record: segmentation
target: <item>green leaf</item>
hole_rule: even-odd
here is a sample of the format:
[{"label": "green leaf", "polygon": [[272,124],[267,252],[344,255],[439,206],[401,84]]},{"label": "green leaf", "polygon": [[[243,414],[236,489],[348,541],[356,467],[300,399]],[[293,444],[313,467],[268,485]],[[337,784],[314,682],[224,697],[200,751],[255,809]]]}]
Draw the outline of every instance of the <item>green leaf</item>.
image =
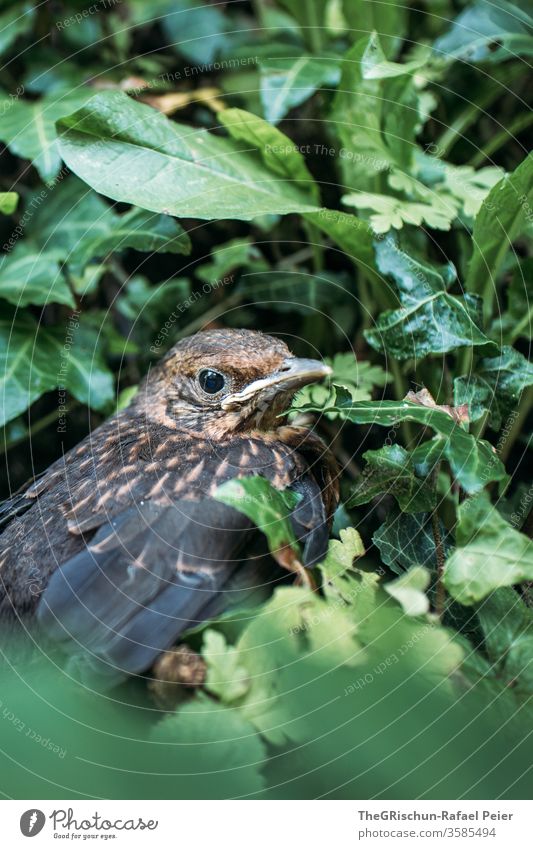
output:
[{"label": "green leaf", "polygon": [[329,0],[305,0],[305,3],[300,0],[280,0],[280,5],[287,9],[295,20],[300,24],[304,38],[311,49],[315,52],[320,53],[326,28],[326,17]]},{"label": "green leaf", "polygon": [[531,667],[531,658],[533,654],[533,613],[514,589],[506,587],[494,591],[476,606],[476,613],[483,632],[485,648],[491,662],[496,665],[497,674],[504,677],[506,686],[517,685],[531,693],[533,689],[533,671]]},{"label": "green leaf", "polygon": [[379,272],[392,276],[398,288],[401,305],[400,309],[386,311],[379,316],[375,327],[364,332],[366,339],[377,351],[386,351],[397,359],[421,358],[433,353],[444,353],[463,346],[494,345],[480,329],[480,301],[470,294],[463,297],[451,295],[445,289],[452,281],[456,273],[451,263],[441,269],[431,268],[402,251],[392,239],[388,238],[376,244],[376,259]]},{"label": "green leaf", "polygon": [[380,2],[380,0],[342,0],[342,12],[351,31],[352,36],[358,33],[369,33],[375,29],[379,35],[380,41],[384,48],[384,52],[387,58],[393,58],[398,51],[407,29],[407,16],[408,8],[402,4]]},{"label": "green leaf", "polygon": [[187,302],[190,292],[190,281],[185,278],[175,278],[156,285],[150,284],[142,275],[134,275],[127,283],[116,302],[119,312],[134,323],[133,333],[138,329],[137,324],[146,325],[153,330],[159,332],[171,315],[184,313],[188,306]]},{"label": "green leaf", "polygon": [[60,303],[75,307],[75,300],[61,272],[59,264],[54,254],[28,252],[27,247],[23,244],[19,244],[10,254],[6,255],[0,263],[0,297],[5,299],[19,307],[30,304],[45,305],[51,303]]},{"label": "green leaf", "polygon": [[[334,386],[344,387],[349,393],[353,401],[370,400],[375,388],[384,386],[392,380],[382,367],[369,362],[357,360],[352,352],[336,354],[333,358],[325,358],[325,362],[331,367],[332,372],[328,379],[327,384],[312,384],[301,389],[293,399],[292,409],[312,403],[317,406],[325,407],[334,402]],[[338,414],[328,414],[328,418],[334,419],[338,418]]]},{"label": "green leaf", "polygon": [[33,4],[29,2],[16,3],[14,7],[0,14],[0,56],[5,53],[20,35],[27,34],[32,28],[35,16],[36,10]]},{"label": "green leaf", "polygon": [[486,61],[494,63],[519,56],[533,56],[533,21],[528,12],[519,5],[501,0],[497,5],[487,0],[480,0],[467,8],[456,18],[449,31],[434,42],[434,50],[437,55],[452,61],[459,60],[472,63]]},{"label": "green leaf", "polygon": [[95,409],[105,409],[114,398],[113,376],[105,364],[97,331],[89,325],[84,326],[83,319],[74,314],[65,325],[54,328],[40,328],[29,314],[18,314],[15,320],[14,315],[0,319],[0,396],[2,400],[2,413],[0,424],[13,418],[23,412],[41,395],[58,387],[64,387],[77,399]]},{"label": "green leaf", "polygon": [[206,283],[212,283],[216,281],[224,281],[227,276],[236,269],[242,266],[246,266],[248,272],[264,270],[269,267],[260,251],[252,242],[250,238],[238,238],[221,245],[217,245],[211,252],[211,257],[210,261],[203,263],[195,268],[195,274],[198,278]]},{"label": "green leaf", "polygon": [[293,181],[316,200],[318,196],[318,188],[305,163],[305,159],[292,140],[276,128],[271,126],[267,121],[241,109],[227,109],[220,112],[220,119],[234,140],[247,142],[258,150],[265,165],[274,173]]},{"label": "green leaf", "polygon": [[20,98],[14,101],[0,101],[0,113],[2,117],[0,124],[0,138],[14,155],[30,160],[45,182],[51,182],[57,175],[61,165],[61,156],[58,148],[55,125],[56,121],[84,104],[93,93],[89,90],[45,97],[37,101],[27,101]]},{"label": "green leaf", "polygon": [[466,286],[469,291],[484,295],[484,316],[491,316],[495,289],[503,261],[514,240],[524,232],[531,220],[531,211],[533,204],[533,154],[529,154],[512,173],[504,176],[491,190],[482,205],[476,217],[472,236],[473,250],[466,279]]},{"label": "green leaf", "polygon": [[408,451],[398,445],[390,445],[377,450],[367,451],[363,456],[367,464],[357,485],[352,491],[347,502],[347,506],[359,506],[382,494],[394,496],[403,512],[417,513],[434,509],[436,501],[436,495],[429,483],[416,476],[413,461]]},{"label": "green leaf", "polygon": [[202,656],[206,662],[207,668],[206,689],[217,696],[225,703],[231,703],[241,698],[249,690],[248,672],[241,662],[236,648],[227,645],[225,638],[221,633],[212,629],[208,629],[204,632],[203,641]]},{"label": "green leaf", "polygon": [[478,440],[470,434],[447,413],[437,407],[424,406],[412,401],[365,401],[353,403],[349,397],[338,399],[335,404],[323,410],[312,405],[298,408],[300,412],[337,412],[347,419],[357,424],[372,424],[389,427],[405,420],[413,421],[431,428],[443,437],[442,452],[450,464],[453,474],[467,493],[479,492],[490,480],[504,480],[506,476],[505,468],[489,443],[483,440]]},{"label": "green leaf", "polygon": [[425,592],[429,585],[430,581],[430,574],[428,570],[420,566],[415,565],[406,572],[394,580],[384,584],[385,591],[399,603],[404,611],[409,616],[419,616],[429,612],[429,600]]},{"label": "green leaf", "polygon": [[374,247],[373,249],[374,234],[368,223],[355,216],[340,211],[324,208],[317,212],[304,214],[304,218],[316,226],[332,239],[363,272],[366,276],[380,284],[380,278],[375,272]]},{"label": "green leaf", "polygon": [[496,588],[509,587],[522,581],[533,581],[533,543],[528,537],[512,528],[490,503],[485,492],[459,505],[459,519],[457,527],[457,548],[447,560],[444,575],[445,586],[455,599],[465,605],[470,605],[484,598]]},{"label": "green leaf", "polygon": [[419,226],[424,222],[431,228],[441,230],[449,230],[457,212],[457,207],[436,198],[432,204],[406,201],[398,198],[372,193],[360,192],[343,195],[342,202],[350,206],[354,206],[359,209],[370,209],[377,213],[370,216],[370,223],[376,234],[386,234],[391,228],[401,229],[404,223]]},{"label": "green leaf", "polygon": [[362,76],[364,80],[390,78],[412,73],[427,63],[427,56],[423,55],[411,61],[404,64],[388,61],[381,46],[378,34],[375,31],[371,34],[361,59],[362,71]]},{"label": "green leaf", "polygon": [[19,195],[15,192],[0,192],[0,213],[7,215],[12,214],[16,210],[19,198]]},{"label": "green leaf", "polygon": [[[373,541],[379,550],[382,561],[400,576],[415,565],[423,566],[431,572],[436,572],[436,550],[430,514],[426,513],[414,514],[410,515],[393,511],[372,537]],[[440,523],[442,541],[446,552],[450,551],[451,547],[449,537],[444,526]]]},{"label": "green leaf", "polygon": [[473,421],[480,418],[486,410],[489,414],[489,424],[495,430],[499,430],[504,420],[517,410],[522,392],[528,386],[533,385],[533,365],[521,354],[511,347],[503,346],[500,356],[482,359],[476,366],[474,371],[471,375],[455,378],[454,383],[455,404],[469,403],[470,417]]},{"label": "green leaf", "polygon": [[266,757],[265,746],[253,726],[240,711],[218,704],[201,693],[194,700],[159,722],[150,734],[151,748],[156,744],[160,760],[166,756],[159,766],[159,773],[170,775],[178,769],[181,775],[186,774],[189,798],[218,797],[222,791],[221,785],[213,780],[212,775],[223,774],[224,793],[227,799],[260,792],[265,784],[260,771]]},{"label": "green leaf", "polygon": [[228,24],[221,8],[204,3],[199,0],[178,0],[163,14],[161,22],[165,33],[177,51],[189,61],[202,65],[212,63],[225,44]]},{"label": "green leaf", "polygon": [[518,338],[532,339],[533,335],[533,258],[528,257],[517,264],[507,291],[507,308],[503,314],[498,311],[491,328],[491,337],[510,345]]},{"label": "green leaf", "polygon": [[217,488],[215,498],[234,508],[252,520],[267,538],[271,551],[276,551],[288,545],[297,549],[298,545],[289,519],[289,515],[299,501],[299,496],[290,490],[282,491],[275,489],[266,479],[259,476],[252,476],[228,481]]},{"label": "green leaf", "polygon": [[277,179],[264,166],[256,153],[251,153],[233,140],[223,138],[173,122],[145,104],[135,102],[120,92],[112,91],[96,95],[81,109],[59,122],[61,154],[71,169],[94,189],[115,199],[157,212],[209,220],[235,218],[245,221],[263,214],[313,211],[315,207],[304,194],[286,179]]},{"label": "green leaf", "polygon": [[260,69],[260,82],[261,100],[266,120],[276,125],[293,108],[304,102],[322,86],[336,86],[340,79],[339,60],[325,56],[316,56],[303,55],[298,57],[279,57],[261,60]]}]

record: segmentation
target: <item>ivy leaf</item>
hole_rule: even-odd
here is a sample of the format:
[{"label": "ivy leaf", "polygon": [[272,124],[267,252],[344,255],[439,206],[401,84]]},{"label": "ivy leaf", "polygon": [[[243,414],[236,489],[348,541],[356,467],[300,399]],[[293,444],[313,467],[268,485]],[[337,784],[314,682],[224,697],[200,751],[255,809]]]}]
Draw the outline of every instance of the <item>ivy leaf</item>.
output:
[{"label": "ivy leaf", "polygon": [[444,577],[445,586],[455,599],[465,605],[471,605],[480,600],[499,587],[509,587],[522,581],[533,580],[533,542],[520,532],[512,528],[491,504],[486,493],[482,493],[464,502],[459,507],[459,520],[457,526],[457,547],[446,562]]},{"label": "ivy leaf", "polygon": [[473,250],[466,279],[466,287],[470,291],[484,296],[484,315],[491,316],[495,285],[505,256],[513,241],[524,232],[531,220],[531,209],[533,205],[533,153],[530,153],[512,173],[504,176],[489,192],[476,217],[472,236]]},{"label": "ivy leaf", "polygon": [[488,345],[496,347],[480,329],[480,300],[470,295],[459,297],[449,294],[445,289],[452,281],[455,272],[451,263],[441,269],[430,269],[400,249],[392,239],[388,238],[376,245],[376,259],[378,268],[382,274],[390,274],[396,283],[402,305],[400,309],[386,311],[379,316],[375,328],[365,331],[365,336],[370,344],[378,351],[386,351],[400,360],[424,357],[431,353],[444,353],[465,346]]},{"label": "ivy leaf", "polygon": [[[372,397],[373,391],[376,387],[383,387],[393,379],[380,366],[371,364],[370,362],[357,360],[351,352],[337,354],[332,358],[325,358],[325,362],[331,367],[332,372],[328,379],[327,384],[310,384],[299,391],[293,400],[292,409],[309,404],[313,404],[319,407],[325,407],[334,402],[334,387],[342,387],[347,390],[353,401],[368,400]],[[327,414],[332,420],[339,418],[337,414]]]},{"label": "ivy leaf", "polygon": [[97,331],[90,326],[83,326],[83,319],[73,318],[67,325],[55,328],[40,328],[30,314],[18,314],[15,320],[14,315],[0,319],[0,397],[2,401],[2,413],[0,424],[13,418],[23,412],[44,393],[62,385],[79,401],[96,409],[105,409],[114,398],[113,376],[105,364]]},{"label": "ivy leaf", "polygon": [[242,513],[252,520],[267,538],[271,552],[276,552],[288,546],[297,550],[298,546],[289,518],[290,514],[299,500],[299,495],[289,490],[281,491],[274,488],[266,479],[259,476],[251,476],[240,479],[230,480],[218,487],[214,497]]},{"label": "ivy leaf", "polygon": [[[373,536],[373,542],[379,550],[382,561],[400,576],[415,565],[423,566],[432,572],[436,570],[436,548],[432,528],[431,517],[429,513],[410,514],[393,512],[380,527]],[[440,523],[441,535],[445,552],[449,552],[451,548],[450,538],[444,526]]]},{"label": "ivy leaf", "polygon": [[248,672],[241,664],[238,649],[227,645],[225,638],[221,633],[212,629],[207,629],[203,635],[203,643],[202,654],[207,666],[207,677],[205,686],[208,691],[215,694],[225,703],[231,703],[241,698],[249,689]]},{"label": "ivy leaf", "polygon": [[260,82],[261,100],[266,120],[276,125],[292,108],[304,102],[322,86],[335,87],[340,81],[340,69],[338,60],[324,56],[316,56],[303,55],[298,57],[280,57],[263,59],[260,64]]},{"label": "ivy leaf", "polygon": [[479,492],[488,482],[494,480],[498,481],[506,478],[505,468],[490,444],[483,440],[478,440],[470,434],[450,415],[439,407],[425,406],[412,401],[372,401],[352,402],[350,396],[337,398],[335,404],[323,410],[311,404],[297,409],[301,412],[337,412],[347,419],[357,424],[372,424],[386,427],[390,427],[404,420],[414,421],[431,428],[442,437],[442,453],[450,464],[453,474],[467,493]]},{"label": "ivy leaf", "polygon": [[480,0],[467,8],[456,18],[448,32],[435,41],[434,50],[437,55],[450,61],[479,62],[486,61],[494,63],[513,58],[517,55],[528,56],[533,55],[533,21],[527,11],[518,5],[504,0],[496,5],[486,0]]},{"label": "ivy leaf", "polygon": [[533,671],[531,667],[531,658],[533,650],[533,614],[516,591],[508,586],[494,591],[476,606],[476,613],[483,632],[485,648],[491,662],[496,665],[497,674],[504,677],[507,686],[516,685],[531,693],[533,689]]},{"label": "ivy leaf", "polygon": [[61,303],[73,307],[75,303],[73,295],[62,274],[56,256],[52,253],[30,253],[24,244],[18,244],[14,250],[0,261],[0,296],[19,307],[25,306],[29,304],[44,305],[51,303]]},{"label": "ivy leaf", "polygon": [[417,477],[412,459],[408,451],[399,445],[392,445],[376,450],[367,451],[363,456],[367,464],[358,485],[352,490],[347,502],[347,506],[357,506],[367,503],[378,495],[387,494],[394,496],[403,512],[416,513],[433,509],[436,502],[436,495],[429,483]]},{"label": "ivy leaf", "polygon": [[429,612],[429,600],[425,592],[430,583],[430,574],[428,570],[420,566],[415,565],[397,578],[384,584],[384,590],[392,597],[401,604],[403,610],[409,616],[419,616]]},{"label": "ivy leaf", "polygon": [[7,215],[11,215],[16,210],[19,198],[19,195],[15,192],[0,192],[0,213]]},{"label": "ivy leaf", "polygon": [[482,359],[477,365],[473,374],[456,378],[454,382],[454,395],[456,403],[469,405],[472,420],[479,419],[487,410],[489,425],[495,430],[499,430],[504,419],[517,409],[523,389],[533,384],[533,365],[521,354],[511,347],[503,346],[500,356]]},{"label": "ivy leaf", "polygon": [[61,165],[61,158],[57,143],[55,124],[57,120],[83,105],[93,93],[88,90],[79,92],[46,96],[37,101],[27,101],[21,98],[13,101],[0,101],[0,113],[2,117],[0,124],[0,138],[14,155],[30,160],[45,182],[51,182],[57,175]]},{"label": "ivy leaf", "polygon": [[143,104],[135,102],[121,92],[111,91],[96,95],[81,109],[58,122],[61,154],[71,169],[95,190],[115,199],[157,212],[209,220],[234,218],[246,221],[264,214],[313,211],[317,207],[288,179],[277,179],[261,162],[256,152],[252,153],[233,140],[223,138],[173,122],[162,114]]}]

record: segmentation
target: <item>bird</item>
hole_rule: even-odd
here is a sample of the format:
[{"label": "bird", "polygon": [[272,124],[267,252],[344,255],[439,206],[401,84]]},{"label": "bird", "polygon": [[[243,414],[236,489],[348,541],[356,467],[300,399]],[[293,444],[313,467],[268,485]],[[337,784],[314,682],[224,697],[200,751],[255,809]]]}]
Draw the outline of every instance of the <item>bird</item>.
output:
[{"label": "bird", "polygon": [[84,678],[110,689],[130,677],[145,675],[184,632],[222,612],[242,591],[272,579],[265,560],[275,569],[291,567],[286,557],[260,554],[246,560],[261,535],[248,516],[214,497],[218,486],[231,479],[261,475],[279,490],[291,490],[299,496],[289,518],[302,552],[294,567],[309,568],[325,557],[332,519],[339,498],[336,462],[321,438],[308,428],[291,425],[284,414],[294,393],[304,385],[324,379],[332,370],[320,360],[294,357],[284,341],[256,330],[215,328],[201,331],[176,343],[148,372],[130,405],[116,413],[0,507],[0,622],[33,623],[45,640],[62,648]]}]

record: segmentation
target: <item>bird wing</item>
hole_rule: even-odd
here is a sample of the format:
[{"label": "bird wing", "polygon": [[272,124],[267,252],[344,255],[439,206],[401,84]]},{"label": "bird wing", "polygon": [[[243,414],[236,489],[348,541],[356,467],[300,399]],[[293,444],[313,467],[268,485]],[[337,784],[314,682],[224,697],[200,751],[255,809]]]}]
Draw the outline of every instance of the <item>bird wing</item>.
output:
[{"label": "bird wing", "polygon": [[239,565],[238,554],[253,529],[251,521],[232,508],[207,497],[200,501],[179,501],[171,505],[160,505],[148,502],[131,507],[100,528],[87,547],[64,563],[53,575],[40,601],[37,613],[39,623],[49,637],[64,644],[84,680],[112,687],[129,675],[146,671],[160,653],[170,647],[183,631],[204,620],[215,599],[224,593]]}]

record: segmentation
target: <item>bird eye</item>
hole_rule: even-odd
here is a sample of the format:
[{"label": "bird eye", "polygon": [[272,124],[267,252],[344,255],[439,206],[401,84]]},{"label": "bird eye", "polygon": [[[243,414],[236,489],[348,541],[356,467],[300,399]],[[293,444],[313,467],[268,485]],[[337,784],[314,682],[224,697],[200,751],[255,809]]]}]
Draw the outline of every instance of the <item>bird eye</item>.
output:
[{"label": "bird eye", "polygon": [[221,391],[225,384],[225,378],[220,372],[210,369],[204,369],[199,372],[198,379],[199,384],[202,390],[208,394],[215,394]]}]

